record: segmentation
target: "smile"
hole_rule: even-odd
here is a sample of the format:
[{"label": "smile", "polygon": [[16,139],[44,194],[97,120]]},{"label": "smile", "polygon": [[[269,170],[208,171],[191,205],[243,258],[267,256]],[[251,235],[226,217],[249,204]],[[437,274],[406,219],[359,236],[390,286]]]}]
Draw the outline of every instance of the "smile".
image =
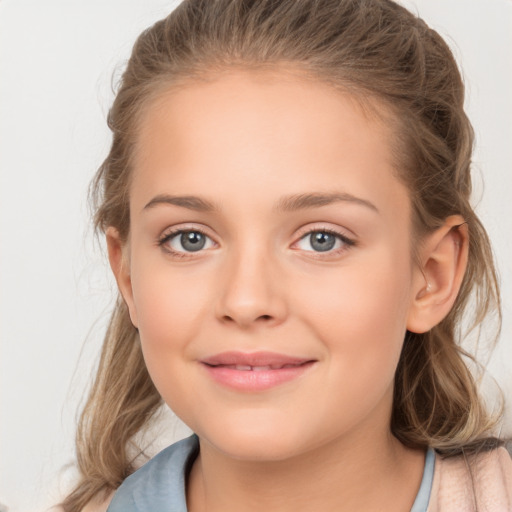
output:
[{"label": "smile", "polygon": [[239,365],[212,365],[215,366],[220,366],[231,369],[242,371],[259,371],[278,370],[284,368],[292,368],[301,365],[293,364],[287,364],[285,365],[269,365],[261,366]]},{"label": "smile", "polygon": [[280,354],[265,352],[251,353],[227,352],[207,358],[201,361],[203,367],[211,378],[216,382],[224,386],[238,391],[255,392],[267,390],[298,378],[314,365],[315,360],[293,357]]}]

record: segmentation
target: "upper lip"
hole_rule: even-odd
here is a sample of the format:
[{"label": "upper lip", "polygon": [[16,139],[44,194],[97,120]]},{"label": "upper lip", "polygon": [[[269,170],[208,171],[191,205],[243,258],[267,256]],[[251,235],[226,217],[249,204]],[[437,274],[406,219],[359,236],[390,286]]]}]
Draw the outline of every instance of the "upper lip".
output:
[{"label": "upper lip", "polygon": [[255,367],[266,366],[301,365],[314,359],[292,356],[271,352],[256,352],[248,353],[235,351],[221,353],[202,359],[201,362],[211,366],[230,365],[257,366]]}]

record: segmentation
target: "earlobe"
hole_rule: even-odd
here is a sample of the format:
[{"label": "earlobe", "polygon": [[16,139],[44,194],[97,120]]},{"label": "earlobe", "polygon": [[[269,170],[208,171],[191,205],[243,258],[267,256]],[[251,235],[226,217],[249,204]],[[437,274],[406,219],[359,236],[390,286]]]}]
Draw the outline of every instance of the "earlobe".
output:
[{"label": "earlobe", "polygon": [[133,294],[131,281],[130,268],[128,257],[126,253],[127,249],[127,244],[121,240],[119,233],[113,226],[106,229],[106,238],[108,253],[109,263],[117,283],[118,288],[129,310],[131,320],[134,326],[138,327],[135,307],[133,299]]},{"label": "earlobe", "polygon": [[420,263],[415,276],[412,293],[413,295],[408,318],[407,329],[412,332],[421,333],[426,332],[439,323],[448,315],[456,300],[463,279],[467,264],[469,243],[467,224],[459,214],[447,218],[444,225],[428,236],[423,243],[420,256]]}]

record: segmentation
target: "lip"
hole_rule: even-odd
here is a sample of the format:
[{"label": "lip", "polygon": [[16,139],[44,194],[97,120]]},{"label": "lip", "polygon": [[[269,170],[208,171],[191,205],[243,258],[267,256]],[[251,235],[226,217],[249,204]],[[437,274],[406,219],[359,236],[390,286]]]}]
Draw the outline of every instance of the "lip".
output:
[{"label": "lip", "polygon": [[255,352],[251,353],[237,352],[224,352],[201,360],[200,362],[206,371],[216,382],[233,389],[240,391],[254,392],[266,390],[293,380],[305,373],[316,361],[312,359],[292,356],[271,352]]}]

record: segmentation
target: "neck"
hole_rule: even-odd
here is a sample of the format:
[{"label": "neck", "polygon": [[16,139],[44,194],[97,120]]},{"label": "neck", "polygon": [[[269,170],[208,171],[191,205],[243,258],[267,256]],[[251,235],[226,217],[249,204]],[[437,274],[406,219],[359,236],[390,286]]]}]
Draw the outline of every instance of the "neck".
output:
[{"label": "neck", "polygon": [[360,430],[352,435],[337,438],[315,449],[286,460],[276,461],[243,461],[226,456],[207,443],[201,442],[200,454],[191,471],[187,493],[188,508],[190,512],[229,512],[243,510],[249,512],[256,511],[303,512],[315,510],[343,512],[348,511],[410,511],[421,481],[424,463],[424,452],[407,449],[387,431],[379,436],[368,437],[368,433]]}]

